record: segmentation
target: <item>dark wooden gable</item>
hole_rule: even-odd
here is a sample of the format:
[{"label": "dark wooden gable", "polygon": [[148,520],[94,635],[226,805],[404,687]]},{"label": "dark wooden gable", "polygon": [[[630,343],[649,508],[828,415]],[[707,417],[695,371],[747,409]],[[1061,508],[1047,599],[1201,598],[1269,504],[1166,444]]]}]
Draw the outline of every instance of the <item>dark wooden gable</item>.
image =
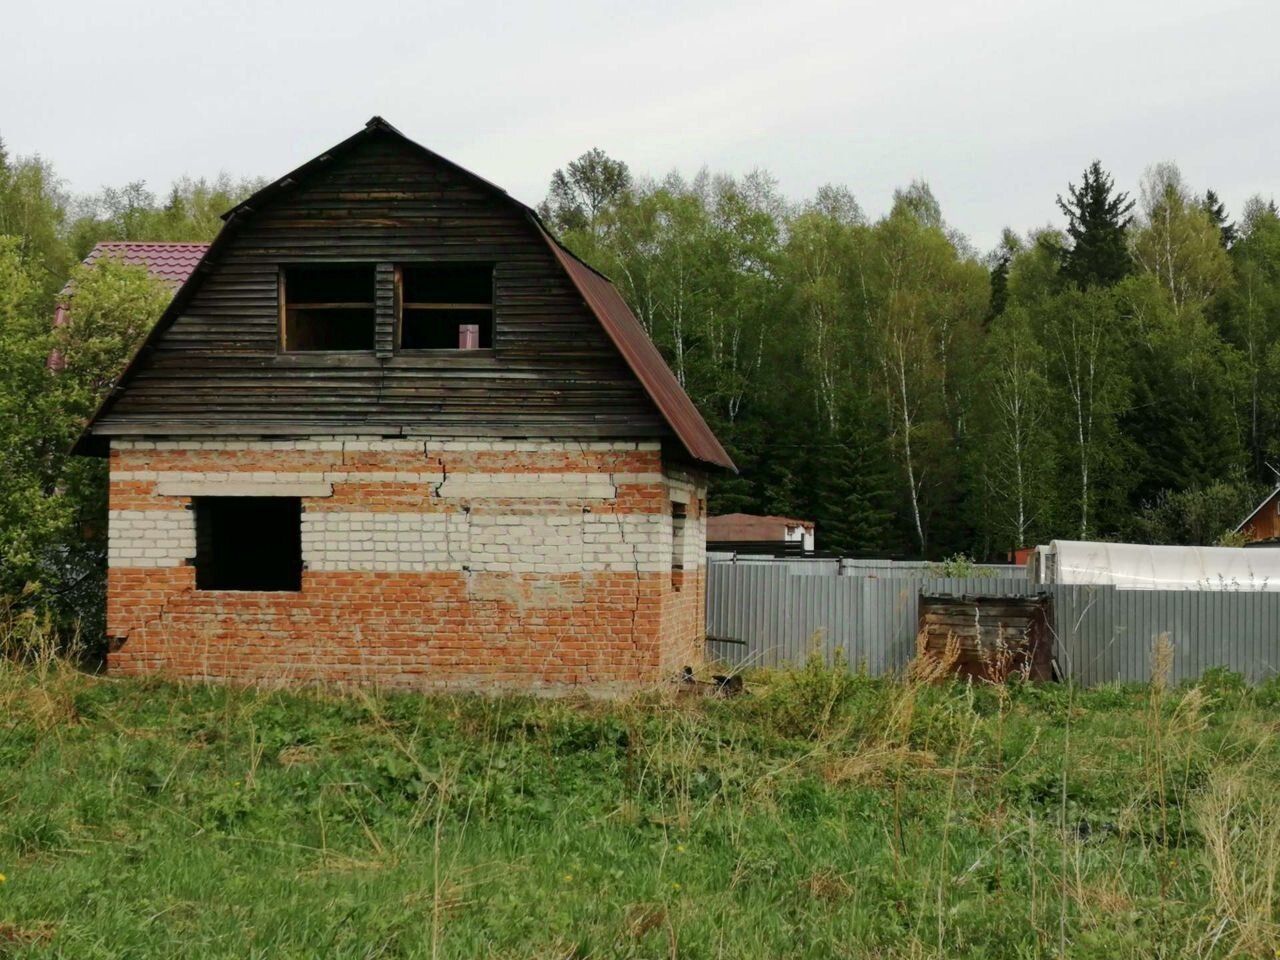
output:
[{"label": "dark wooden gable", "polygon": [[[102,448],[97,439],[114,436],[289,435],[324,433],[425,434],[446,436],[671,437],[671,428],[567,273],[528,211],[500,191],[390,132],[373,128],[301,170],[296,183],[281,182],[263,193],[257,209],[239,209],[194,276],[91,426],[82,449]],[[279,348],[279,272],[282,264],[355,260],[377,264],[379,278],[387,278],[396,263],[432,261],[486,261],[494,263],[494,348],[484,351],[398,352],[393,347],[393,303],[380,295],[375,350],[364,353],[280,353]]]}]

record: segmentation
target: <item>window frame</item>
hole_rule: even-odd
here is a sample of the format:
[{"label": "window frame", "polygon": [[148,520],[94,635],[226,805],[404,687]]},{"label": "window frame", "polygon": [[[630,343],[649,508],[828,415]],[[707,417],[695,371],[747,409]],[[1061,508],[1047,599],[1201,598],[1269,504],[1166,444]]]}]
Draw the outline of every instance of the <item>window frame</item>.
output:
[{"label": "window frame", "polygon": [[[352,259],[331,259],[281,260],[277,265],[277,354],[281,356],[304,357],[314,355],[337,356],[375,356],[377,346],[378,316],[377,312],[378,280],[378,260]],[[290,302],[288,295],[287,271],[291,269],[312,269],[325,267],[367,267],[372,273],[371,299],[368,303],[360,302],[358,308],[363,309],[367,306],[372,314],[372,336],[369,347],[346,349],[301,349],[289,346],[288,333],[288,313]]]},{"label": "window frame", "polygon": [[[395,262],[393,273],[394,292],[393,296],[394,324],[393,335],[394,353],[414,357],[421,356],[438,357],[459,355],[470,356],[490,356],[498,346],[497,299],[498,285],[497,280],[498,262],[487,259],[469,260],[401,260]],[[487,305],[490,346],[467,349],[456,347],[404,347],[404,313],[406,306],[404,298],[404,272],[406,268],[439,268],[451,266],[463,268],[487,266],[489,273],[489,300]],[[431,309],[416,304],[410,309]]]}]

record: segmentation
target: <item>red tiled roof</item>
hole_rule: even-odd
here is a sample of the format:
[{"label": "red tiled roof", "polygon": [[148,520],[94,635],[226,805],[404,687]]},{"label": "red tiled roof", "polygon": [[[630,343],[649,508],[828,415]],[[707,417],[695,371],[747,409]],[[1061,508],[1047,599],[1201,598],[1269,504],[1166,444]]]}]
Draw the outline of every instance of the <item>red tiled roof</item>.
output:
[{"label": "red tiled roof", "polygon": [[787,526],[801,526],[812,530],[814,526],[814,522],[781,516],[736,513],[708,517],[706,539],[711,542],[763,542],[784,540]]},{"label": "red tiled roof", "polygon": [[[95,245],[82,263],[90,265],[105,257],[114,257],[127,264],[145,266],[152,276],[175,288],[181,286],[188,278],[208,248],[208,243],[137,242],[133,241],[104,241]],[[64,295],[69,292],[70,283],[63,290]]]}]

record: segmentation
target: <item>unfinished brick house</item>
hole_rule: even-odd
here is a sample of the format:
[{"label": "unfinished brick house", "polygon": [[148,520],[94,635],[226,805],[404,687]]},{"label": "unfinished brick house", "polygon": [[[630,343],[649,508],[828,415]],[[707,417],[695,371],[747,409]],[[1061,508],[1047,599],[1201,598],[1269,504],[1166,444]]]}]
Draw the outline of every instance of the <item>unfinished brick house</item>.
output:
[{"label": "unfinished brick house", "polygon": [[611,283],[557,244],[528,207],[374,118],[364,129],[238,205],[87,428],[77,450],[110,459],[108,617],[111,671],[250,681],[367,681],[396,686],[604,687],[661,681],[701,658],[705,591],[705,493],[708,474],[734,466]]}]

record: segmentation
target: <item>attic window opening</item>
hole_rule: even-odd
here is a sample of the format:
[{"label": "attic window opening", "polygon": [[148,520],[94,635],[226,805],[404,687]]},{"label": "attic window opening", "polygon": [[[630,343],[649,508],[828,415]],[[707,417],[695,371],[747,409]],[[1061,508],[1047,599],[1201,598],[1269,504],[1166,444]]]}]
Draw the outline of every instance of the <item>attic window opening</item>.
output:
[{"label": "attic window opening", "polygon": [[372,351],[375,343],[375,268],[373,264],[311,264],[303,266],[286,266],[281,269],[280,285],[283,349],[287,351]]},{"label": "attic window opening", "polygon": [[399,306],[399,346],[406,350],[450,349],[454,350],[487,349],[493,346],[494,293],[493,264],[438,263],[430,264],[403,265],[397,268],[397,302]]},{"label": "attic window opening", "polygon": [[301,534],[301,499],[296,497],[199,497],[194,500],[196,524],[196,590],[273,591],[300,592],[302,565]]}]

